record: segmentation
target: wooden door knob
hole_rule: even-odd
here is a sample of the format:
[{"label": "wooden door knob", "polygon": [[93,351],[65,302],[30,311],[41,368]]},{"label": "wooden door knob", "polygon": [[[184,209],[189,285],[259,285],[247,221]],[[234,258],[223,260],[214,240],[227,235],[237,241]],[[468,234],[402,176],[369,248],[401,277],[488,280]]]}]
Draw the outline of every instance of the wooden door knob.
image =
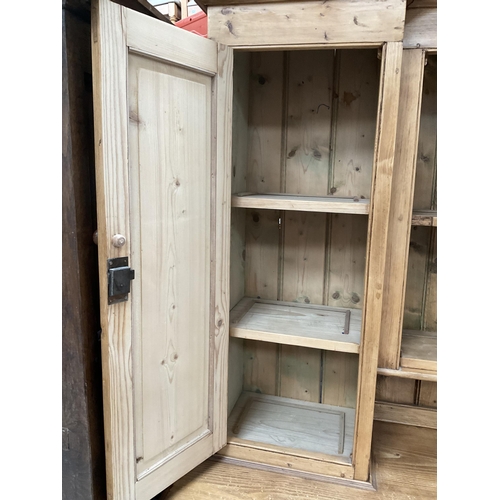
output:
[{"label": "wooden door knob", "polygon": [[118,248],[122,247],[126,242],[126,237],[120,234],[115,234],[112,238],[112,245]]}]

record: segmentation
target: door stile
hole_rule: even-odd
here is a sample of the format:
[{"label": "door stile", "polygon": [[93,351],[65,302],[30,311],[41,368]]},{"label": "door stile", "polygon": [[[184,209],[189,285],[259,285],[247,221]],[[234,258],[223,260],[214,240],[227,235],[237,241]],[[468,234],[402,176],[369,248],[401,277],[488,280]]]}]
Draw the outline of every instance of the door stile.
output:
[{"label": "door stile", "polygon": [[[96,184],[99,243],[98,247],[101,326],[102,330],[101,342],[103,374],[104,425],[105,429],[107,498],[135,498],[135,478],[133,416],[133,397],[131,349],[132,345],[131,326],[131,301],[108,305],[107,259],[130,256],[130,237],[128,163],[127,49],[125,27],[125,10],[114,2],[92,2],[92,41]],[[126,235],[126,242],[121,248],[114,247],[111,241],[114,234]]]}]

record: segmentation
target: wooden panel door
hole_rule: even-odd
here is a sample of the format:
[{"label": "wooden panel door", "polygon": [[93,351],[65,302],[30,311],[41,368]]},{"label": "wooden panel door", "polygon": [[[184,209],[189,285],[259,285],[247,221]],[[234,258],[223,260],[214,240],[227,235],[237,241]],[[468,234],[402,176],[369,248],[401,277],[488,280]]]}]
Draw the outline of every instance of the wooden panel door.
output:
[{"label": "wooden panel door", "polygon": [[[108,499],[149,499],[224,446],[227,438],[227,367],[229,299],[230,161],[231,143],[232,51],[224,46],[124,8],[108,0],[95,1],[92,13],[95,128],[104,400]],[[108,261],[127,256],[136,274],[127,301],[108,304]],[[124,243],[114,236],[124,235]]]}]

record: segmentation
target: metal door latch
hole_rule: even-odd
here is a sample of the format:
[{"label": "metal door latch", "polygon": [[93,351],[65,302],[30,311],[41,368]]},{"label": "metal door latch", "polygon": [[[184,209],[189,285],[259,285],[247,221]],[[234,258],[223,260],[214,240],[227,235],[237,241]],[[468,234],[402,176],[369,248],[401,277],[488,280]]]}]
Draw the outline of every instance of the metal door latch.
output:
[{"label": "metal door latch", "polygon": [[135,271],[130,268],[128,264],[128,257],[121,257],[108,260],[108,304],[113,304],[129,300],[128,299],[128,295],[130,291],[130,283],[135,277]]}]

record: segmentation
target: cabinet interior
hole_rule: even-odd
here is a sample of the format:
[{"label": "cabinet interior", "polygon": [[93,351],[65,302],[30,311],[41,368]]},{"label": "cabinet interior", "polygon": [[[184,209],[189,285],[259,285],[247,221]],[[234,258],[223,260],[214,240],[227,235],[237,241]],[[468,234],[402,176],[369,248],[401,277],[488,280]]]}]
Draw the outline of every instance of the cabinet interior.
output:
[{"label": "cabinet interior", "polygon": [[437,182],[436,178],[437,160],[437,104],[436,100],[437,90],[437,55],[427,55],[427,63],[424,69],[424,75],[420,123],[413,202],[413,214],[410,240],[403,323],[403,331],[401,351],[401,367],[406,368],[436,371],[437,331]]},{"label": "cabinet interior", "polygon": [[296,453],[321,459],[333,456],[339,461],[349,463],[352,452],[358,376],[358,357],[364,295],[369,203],[371,190],[379,92],[380,62],[377,49],[241,52],[235,51],[234,70],[232,157],[231,272],[231,318],[229,354],[228,440]]}]

